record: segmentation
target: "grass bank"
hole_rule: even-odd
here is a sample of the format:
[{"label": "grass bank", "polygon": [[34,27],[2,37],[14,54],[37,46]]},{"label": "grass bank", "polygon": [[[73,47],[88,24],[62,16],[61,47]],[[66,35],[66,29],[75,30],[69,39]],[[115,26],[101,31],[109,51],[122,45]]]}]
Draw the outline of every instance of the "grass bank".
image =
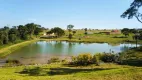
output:
[{"label": "grass bank", "polygon": [[31,43],[38,41],[38,39],[36,39],[34,40],[26,41],[15,44],[7,46],[5,46],[5,47],[0,49],[0,56],[1,58],[7,56],[7,55],[12,53],[12,52],[21,48]]},{"label": "grass bank", "polygon": [[72,67],[67,65],[65,65],[61,63],[52,63],[54,64],[38,65],[25,66],[11,67],[6,67],[0,68],[0,80],[142,80],[142,67],[136,67],[132,66],[120,65],[110,63],[102,64],[99,66],[92,65],[83,67],[81,66],[76,66]]}]

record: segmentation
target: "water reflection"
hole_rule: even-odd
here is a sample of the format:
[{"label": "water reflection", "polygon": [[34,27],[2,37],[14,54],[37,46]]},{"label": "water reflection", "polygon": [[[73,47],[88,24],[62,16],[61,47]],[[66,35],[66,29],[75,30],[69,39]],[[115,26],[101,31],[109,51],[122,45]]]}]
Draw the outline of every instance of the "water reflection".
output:
[{"label": "water reflection", "polygon": [[62,41],[64,42],[58,41],[49,41],[51,42],[43,41],[40,41],[36,42],[26,46],[25,47],[14,52],[8,56],[6,58],[23,59],[30,59],[28,58],[33,59],[31,58],[37,59],[41,61],[45,61],[43,60],[52,56],[68,56],[77,55],[81,53],[93,53],[91,54],[106,52],[112,52],[116,53],[129,49],[131,47],[135,47],[135,44],[123,44],[111,45],[107,43],[82,43],[72,42],[68,42]]}]

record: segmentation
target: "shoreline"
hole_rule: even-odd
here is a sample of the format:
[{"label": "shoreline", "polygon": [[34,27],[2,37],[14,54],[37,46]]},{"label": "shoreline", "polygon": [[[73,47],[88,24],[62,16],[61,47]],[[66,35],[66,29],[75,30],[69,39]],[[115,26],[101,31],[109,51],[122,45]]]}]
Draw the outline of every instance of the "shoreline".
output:
[{"label": "shoreline", "polygon": [[[116,42],[118,43],[110,42],[112,43],[107,42],[103,41],[105,42],[97,41],[91,41],[85,40],[81,40],[71,39],[73,40],[65,39],[33,39],[35,40],[30,40],[21,42],[16,44],[11,45],[0,49],[0,58],[2,58],[10,54],[16,50],[17,50],[27,45],[37,41],[62,41],[73,42],[86,43],[102,43],[115,44],[129,43],[136,43],[131,41],[127,42]],[[141,43],[142,42],[138,43],[141,44]]]},{"label": "shoreline", "polygon": [[12,46],[5,47],[0,49],[0,58],[2,58],[10,54],[16,50],[17,50],[31,43],[38,41],[40,39],[34,39],[36,40],[32,40],[21,42],[16,44],[10,45]]},{"label": "shoreline", "polygon": [[[115,44],[121,44],[126,43],[135,44],[137,42],[133,41],[126,41],[116,42],[118,43],[113,42],[101,41],[97,41],[93,40],[95,41],[91,40],[93,41],[85,40],[81,40],[71,39],[73,40],[65,39],[39,39],[39,41],[60,41],[73,42],[86,43],[102,43]],[[141,41],[139,42],[138,43],[138,44],[142,44],[142,41]]]}]

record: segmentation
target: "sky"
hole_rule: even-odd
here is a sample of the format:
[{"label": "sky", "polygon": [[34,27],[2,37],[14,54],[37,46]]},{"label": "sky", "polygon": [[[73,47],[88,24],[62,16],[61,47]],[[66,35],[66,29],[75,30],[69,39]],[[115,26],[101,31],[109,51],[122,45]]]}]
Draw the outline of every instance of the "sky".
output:
[{"label": "sky", "polygon": [[47,28],[60,27],[66,29],[67,25],[71,24],[75,26],[74,28],[77,29],[87,28],[98,29],[113,29],[132,28],[141,28],[142,24],[138,22],[135,18],[129,20],[127,19],[121,18],[120,15],[129,7],[133,0],[0,0],[0,27],[7,26],[12,27],[10,26],[24,25],[27,23],[31,23],[33,22]]}]

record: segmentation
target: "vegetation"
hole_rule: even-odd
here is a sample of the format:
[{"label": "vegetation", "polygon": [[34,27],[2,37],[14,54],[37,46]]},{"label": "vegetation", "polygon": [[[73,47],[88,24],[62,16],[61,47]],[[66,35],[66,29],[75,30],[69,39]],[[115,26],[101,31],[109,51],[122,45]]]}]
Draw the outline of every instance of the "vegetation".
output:
[{"label": "vegetation", "polygon": [[56,37],[60,37],[64,35],[65,34],[64,30],[58,27],[54,27],[56,28],[53,28],[48,32],[52,33],[54,33],[58,36]]},{"label": "vegetation", "polygon": [[78,65],[85,66],[83,65],[87,66],[86,65],[94,64],[99,65],[100,63],[100,61],[107,63],[115,63],[119,62],[119,59],[118,59],[120,56],[116,54],[108,53],[99,53],[92,56],[90,53],[84,53],[86,54],[81,54],[75,57],[74,55],[72,58],[72,62],[70,64],[74,65]]},{"label": "vegetation", "polygon": [[0,44],[4,45],[3,44],[13,43],[19,40],[25,40],[32,39],[34,34],[35,35],[37,35],[35,36],[39,35],[40,32],[42,32],[43,28],[39,25],[33,23],[29,23],[25,25],[14,26],[11,28],[5,26],[4,28],[0,28]]},{"label": "vegetation", "polygon": [[131,65],[138,66],[142,66],[142,47],[137,47],[139,48],[132,48],[126,51],[120,53],[119,56],[120,54],[119,59],[120,63],[123,64]]},{"label": "vegetation", "polygon": [[4,57],[7,56],[7,55],[12,53],[12,52],[25,46],[32,43],[33,42],[35,42],[39,40],[37,39],[33,40],[23,42],[16,44],[6,47],[0,49],[0,57]]},{"label": "vegetation", "polygon": [[87,53],[89,54],[80,54],[80,55],[76,57],[72,57],[72,62],[70,64],[76,65],[80,65],[84,66],[85,65],[89,65],[95,63],[94,61],[93,63],[94,60],[91,54]]},{"label": "vegetation", "polygon": [[124,17],[128,17],[128,19],[130,19],[134,17],[141,23],[142,23],[141,18],[142,20],[142,15],[139,11],[139,9],[142,5],[142,0],[135,0],[131,3],[130,8],[127,9],[121,16],[121,17],[126,18]]},{"label": "vegetation", "polygon": [[10,67],[6,67],[0,68],[0,79],[3,80],[11,79],[12,80],[40,80],[60,80],[114,80],[112,79],[119,80],[141,80],[142,78],[142,69],[141,67],[137,67],[121,65],[114,64],[110,63],[104,64],[100,64],[100,66],[93,65],[82,67],[81,65],[80,67],[64,65],[59,63],[53,63],[55,64],[50,64],[35,66],[34,65],[28,66],[24,66]]},{"label": "vegetation", "polygon": [[67,29],[70,33],[74,27],[74,25],[70,25],[72,24],[68,25],[67,24]]}]

